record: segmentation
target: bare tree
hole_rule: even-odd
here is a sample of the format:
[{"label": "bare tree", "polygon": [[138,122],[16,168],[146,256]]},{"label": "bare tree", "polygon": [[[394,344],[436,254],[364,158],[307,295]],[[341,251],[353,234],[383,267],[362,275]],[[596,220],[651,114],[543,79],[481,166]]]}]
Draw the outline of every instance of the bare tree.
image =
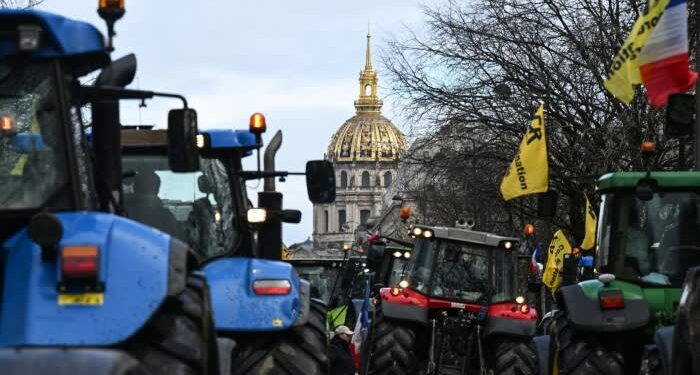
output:
[{"label": "bare tree", "polygon": [[12,8],[27,9],[32,8],[44,2],[44,0],[0,0],[0,9],[5,8]]},{"label": "bare tree", "polygon": [[436,222],[452,220],[459,210],[461,216],[484,216],[485,230],[519,227],[525,219],[534,215],[533,198],[517,199],[507,204],[500,199],[499,184],[540,101],[545,102],[550,172],[550,187],[560,192],[565,206],[569,208],[553,221],[559,226],[578,229],[583,213],[582,190],[592,191],[594,177],[609,171],[643,169],[638,146],[646,139],[656,141],[658,153],[652,162],[655,169],[670,169],[678,165],[676,141],[666,139],[660,129],[662,113],[650,109],[640,88],[632,105],[624,105],[610,96],[602,86],[612,59],[629,32],[634,21],[643,10],[646,0],[477,0],[466,2],[451,0],[443,5],[425,9],[428,31],[405,40],[392,40],[384,52],[383,62],[390,75],[394,97],[405,111],[406,116],[414,126],[410,133],[421,136],[424,147],[440,150],[430,155],[413,149],[406,158],[406,163],[416,163],[434,194],[423,194],[434,211],[425,213],[429,220]]}]

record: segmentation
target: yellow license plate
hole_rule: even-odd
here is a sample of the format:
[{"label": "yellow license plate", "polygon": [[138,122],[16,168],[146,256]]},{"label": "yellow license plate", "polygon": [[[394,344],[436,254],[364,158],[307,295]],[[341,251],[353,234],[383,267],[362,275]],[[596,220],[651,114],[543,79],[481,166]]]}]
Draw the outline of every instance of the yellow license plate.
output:
[{"label": "yellow license plate", "polygon": [[61,305],[92,305],[90,306],[103,305],[104,303],[104,293],[84,293],[82,294],[58,294],[58,304]]}]

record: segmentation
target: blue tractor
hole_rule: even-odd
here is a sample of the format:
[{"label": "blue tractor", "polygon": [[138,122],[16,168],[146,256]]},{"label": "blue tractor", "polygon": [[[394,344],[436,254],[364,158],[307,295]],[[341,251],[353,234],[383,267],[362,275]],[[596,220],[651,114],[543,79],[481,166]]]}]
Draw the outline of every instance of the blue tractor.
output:
[{"label": "blue tractor", "polygon": [[[119,110],[119,100],[178,95],[124,89],[135,76],[136,62],[132,54],[112,62],[110,56],[114,22],[124,13],[123,1],[101,1],[99,12],[107,21],[110,37],[107,46],[99,30],[88,24],[41,11],[0,11],[0,297],[0,371],[4,374],[191,374],[217,374],[218,362],[208,285],[203,274],[194,272],[198,264],[194,253],[182,240],[122,216],[122,179]],[[168,130],[172,170],[198,170],[195,142],[197,113],[186,107],[169,112]],[[101,69],[93,85],[83,86],[78,79]]]},{"label": "blue tractor", "polygon": [[[261,134],[264,129],[264,117],[255,113],[249,130],[233,130],[225,129],[200,131],[197,140],[200,152],[200,170],[192,173],[173,173],[168,164],[168,141],[165,130],[139,129],[123,129],[122,136],[124,171],[134,177],[124,181],[127,215],[178,237],[195,249],[210,287],[223,374],[326,374],[328,370],[328,345],[324,302],[310,298],[310,282],[300,279],[290,264],[279,260],[282,252],[281,222],[300,222],[300,211],[281,209],[281,193],[275,191],[274,180],[294,173],[274,171],[274,156],[281,143],[281,132],[274,136],[265,152],[265,170],[243,171],[242,160],[263,146]],[[332,202],[335,197],[335,179],[332,165],[326,161],[309,161],[305,173],[309,200],[320,203]],[[261,191],[258,202],[268,208],[253,208],[246,191],[246,181],[265,179],[265,191]],[[223,341],[229,341],[228,350],[224,350]]]}]

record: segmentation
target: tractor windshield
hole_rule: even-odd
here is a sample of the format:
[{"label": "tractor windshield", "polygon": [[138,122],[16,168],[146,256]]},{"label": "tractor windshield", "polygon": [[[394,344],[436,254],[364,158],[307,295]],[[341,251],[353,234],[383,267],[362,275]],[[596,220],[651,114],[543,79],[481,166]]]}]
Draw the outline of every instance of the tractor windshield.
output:
[{"label": "tractor windshield", "polygon": [[603,210],[599,231],[600,241],[600,263],[620,279],[654,285],[680,287],[688,268],[700,263],[700,196],[694,192],[665,192],[661,194],[655,194],[651,200],[644,201],[639,200],[632,191],[604,195],[602,204]]},{"label": "tractor windshield", "polygon": [[409,280],[410,284],[418,291],[434,297],[471,302],[475,302],[481,298],[483,294],[493,291],[490,281],[491,277],[492,249],[487,246],[463,242],[439,240],[418,240],[414,248],[415,262]]},{"label": "tractor windshield", "polygon": [[130,218],[156,228],[184,241],[204,259],[224,254],[231,250],[237,238],[238,233],[235,227],[235,214],[226,167],[220,161],[213,159],[201,159],[199,171],[192,173],[174,173],[169,168],[167,155],[124,155],[123,159],[123,170],[135,173],[133,177],[125,178],[123,187],[125,208]]},{"label": "tractor windshield", "polygon": [[[0,191],[0,209],[9,210],[35,209],[50,203],[55,203],[68,196],[67,191],[68,178],[63,130],[57,95],[55,88],[51,62],[25,62],[21,64],[12,64],[6,61],[0,61],[0,180],[2,184]],[[66,196],[61,195],[64,191]]]},{"label": "tractor windshield", "polygon": [[320,299],[328,304],[331,300],[332,294],[334,294],[334,287],[339,290],[336,284],[343,267],[338,266],[328,267],[324,265],[296,265],[295,263],[294,267],[300,278],[309,281],[311,289],[311,297]]}]

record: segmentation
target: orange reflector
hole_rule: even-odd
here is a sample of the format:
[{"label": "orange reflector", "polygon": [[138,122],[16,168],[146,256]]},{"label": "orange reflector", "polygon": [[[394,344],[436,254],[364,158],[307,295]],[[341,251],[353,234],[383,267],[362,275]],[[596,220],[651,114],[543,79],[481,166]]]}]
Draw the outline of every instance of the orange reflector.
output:
[{"label": "orange reflector", "polygon": [[654,142],[650,141],[644,141],[641,145],[641,151],[644,152],[654,152],[656,151],[656,147]]},{"label": "orange reflector", "polygon": [[529,305],[523,304],[522,306],[521,304],[519,309],[521,313],[525,314],[529,313],[530,309]]},{"label": "orange reflector", "polygon": [[0,117],[0,131],[5,132],[12,132],[15,128],[15,122],[13,117],[9,115],[3,115],[1,116]]},{"label": "orange reflector", "polygon": [[266,120],[263,114],[261,113],[254,113],[250,118],[249,126],[249,130],[254,133],[262,133],[266,131]]},{"label": "orange reflector", "polygon": [[581,252],[580,248],[576,247],[573,247],[572,250],[572,254],[576,257],[578,257],[579,256]]},{"label": "orange reflector", "polygon": [[286,279],[284,280],[257,280],[253,282],[253,291],[258,295],[285,295],[290,293],[291,289],[291,283]]},{"label": "orange reflector", "polygon": [[63,280],[72,279],[96,279],[98,275],[99,254],[98,247],[89,245],[87,246],[67,246],[63,248],[61,255],[61,272]]},{"label": "orange reflector", "polygon": [[535,231],[535,229],[534,225],[530,224],[526,224],[523,229],[523,233],[526,235],[533,235]]},{"label": "orange reflector", "polygon": [[395,296],[399,295],[400,291],[399,288],[393,287],[392,289],[391,287],[390,293],[394,296]]},{"label": "orange reflector", "polygon": [[124,5],[124,0],[99,0],[99,9],[117,8],[120,9],[124,10],[125,6]]},{"label": "orange reflector", "polygon": [[411,213],[410,207],[406,206],[407,207],[402,207],[400,211],[400,217],[405,220],[406,220],[410,217],[410,213]]},{"label": "orange reflector", "polygon": [[599,292],[599,300],[601,309],[605,310],[608,309],[620,309],[625,307],[624,296],[621,290],[604,290]]}]

